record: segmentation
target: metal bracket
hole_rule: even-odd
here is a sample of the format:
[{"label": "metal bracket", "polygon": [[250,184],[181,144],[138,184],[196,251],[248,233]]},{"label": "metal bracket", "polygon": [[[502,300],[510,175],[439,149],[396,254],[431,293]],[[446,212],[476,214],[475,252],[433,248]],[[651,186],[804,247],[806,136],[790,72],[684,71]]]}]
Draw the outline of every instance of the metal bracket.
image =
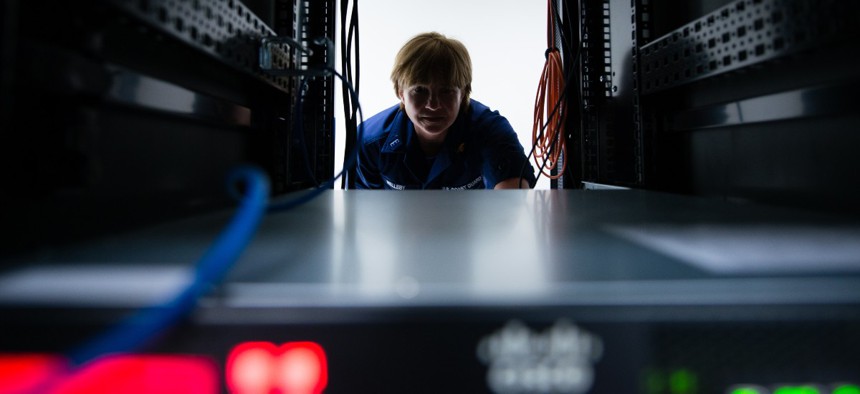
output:
[{"label": "metal bracket", "polygon": [[327,76],[332,74],[334,70],[334,46],[332,41],[325,37],[320,37],[313,40],[312,44],[320,47],[325,51],[326,59],[325,66],[320,68],[306,69],[289,68],[289,64],[285,66],[276,64],[273,59],[280,57],[276,54],[280,51],[288,50],[300,52],[303,56],[308,57],[313,55],[314,51],[291,37],[273,37],[269,36],[261,39],[259,55],[259,66],[261,71],[270,75],[281,76]]}]

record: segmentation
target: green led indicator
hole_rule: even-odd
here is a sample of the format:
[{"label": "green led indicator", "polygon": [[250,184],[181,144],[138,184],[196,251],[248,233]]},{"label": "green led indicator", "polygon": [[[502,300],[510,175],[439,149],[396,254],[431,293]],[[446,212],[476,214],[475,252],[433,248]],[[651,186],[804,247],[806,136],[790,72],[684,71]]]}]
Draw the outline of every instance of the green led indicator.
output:
[{"label": "green led indicator", "polygon": [[697,392],[697,378],[695,374],[685,369],[682,369],[672,372],[669,378],[670,394],[693,394]]},{"label": "green led indicator", "polygon": [[835,388],[832,392],[832,394],[860,394],[860,386],[849,384],[845,384],[847,385],[841,385]]},{"label": "green led indicator", "polygon": [[817,388],[810,386],[788,386],[786,387],[781,387],[775,390],[773,394],[822,394]]},{"label": "green led indicator", "polygon": [[737,388],[731,391],[730,394],[763,394],[762,392],[755,388],[747,387],[740,387],[742,388]]}]

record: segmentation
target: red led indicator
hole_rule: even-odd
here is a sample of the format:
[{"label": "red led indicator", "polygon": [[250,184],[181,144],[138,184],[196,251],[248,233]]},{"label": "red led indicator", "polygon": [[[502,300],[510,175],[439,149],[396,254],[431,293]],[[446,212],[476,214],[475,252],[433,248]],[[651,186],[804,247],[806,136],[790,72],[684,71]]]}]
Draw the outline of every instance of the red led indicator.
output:
[{"label": "red led indicator", "polygon": [[2,355],[0,359],[0,392],[5,393],[86,394],[101,393],[147,394],[153,393],[168,394],[216,394],[218,390],[218,380],[216,367],[212,361],[204,357],[164,355],[124,355],[108,356],[94,361],[78,369],[73,370],[59,357],[44,355]]},{"label": "red led indicator", "polygon": [[187,356],[127,355],[105,357],[95,361],[68,379],[56,394],[87,393],[138,393],[211,394],[217,393],[217,374],[216,369],[210,360],[200,357]]},{"label": "red led indicator", "polygon": [[51,383],[52,379],[65,374],[66,366],[62,358],[43,354],[2,354],[0,358],[0,393],[29,393]]},{"label": "red led indicator", "polygon": [[280,346],[267,342],[246,342],[235,347],[231,352],[227,361],[226,379],[230,392],[234,394],[267,394],[271,393],[294,394],[320,394],[327,385],[327,363],[324,350],[314,342],[289,342]]}]

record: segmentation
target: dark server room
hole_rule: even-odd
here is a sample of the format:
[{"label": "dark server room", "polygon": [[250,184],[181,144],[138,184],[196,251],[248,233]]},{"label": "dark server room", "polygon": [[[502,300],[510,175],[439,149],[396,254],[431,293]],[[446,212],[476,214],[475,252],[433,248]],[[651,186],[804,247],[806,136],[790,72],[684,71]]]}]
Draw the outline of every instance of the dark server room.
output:
[{"label": "dark server room", "polygon": [[[388,110],[403,125],[401,139],[379,140],[381,117],[361,111],[360,52],[376,44],[361,37],[359,0],[1,0],[0,15],[0,156],[2,160],[0,272],[0,393],[83,393],[282,394],[341,393],[860,394],[860,22],[860,2],[841,0],[555,0],[516,3],[546,11],[546,68],[537,91],[533,145],[523,146],[523,165],[493,162],[496,151],[480,154],[479,178],[463,187],[431,183],[443,164],[478,152],[472,145],[492,140],[483,129],[462,126],[484,106],[468,97],[471,84],[407,76],[408,91],[392,76],[401,104]],[[383,157],[400,146],[424,153],[426,171],[417,186],[389,177]],[[446,100],[455,103],[452,114],[412,116]],[[428,150],[432,126],[444,120],[441,149]],[[431,62],[419,72],[447,73],[451,65]],[[514,185],[512,190],[449,190],[472,187]],[[537,179],[550,178],[549,188],[536,188],[528,169]],[[470,160],[443,169],[473,171]],[[486,1],[489,18],[502,2]],[[512,94],[534,97],[535,90]]]}]

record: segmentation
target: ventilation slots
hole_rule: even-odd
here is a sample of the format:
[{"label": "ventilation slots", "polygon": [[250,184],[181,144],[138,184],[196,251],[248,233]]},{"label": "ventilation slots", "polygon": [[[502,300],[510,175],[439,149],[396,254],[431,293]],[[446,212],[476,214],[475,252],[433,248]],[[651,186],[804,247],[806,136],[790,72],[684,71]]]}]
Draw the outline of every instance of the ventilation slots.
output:
[{"label": "ventilation slots", "polygon": [[846,20],[838,15],[860,15],[860,3],[852,1],[826,0],[739,0],[688,24],[640,48],[641,60],[642,92],[646,94],[755,64],[810,48],[816,44],[827,43],[858,32],[857,24],[839,23]]},{"label": "ventilation slots", "polygon": [[[290,91],[290,78],[271,76],[259,71],[257,47],[261,37],[275,36],[274,32],[239,0],[194,0],[190,1],[166,0],[113,0],[112,3],[163,32],[213,56],[227,64],[256,76],[282,90]],[[277,53],[273,63],[283,69],[292,64],[288,52],[283,51]]]}]

